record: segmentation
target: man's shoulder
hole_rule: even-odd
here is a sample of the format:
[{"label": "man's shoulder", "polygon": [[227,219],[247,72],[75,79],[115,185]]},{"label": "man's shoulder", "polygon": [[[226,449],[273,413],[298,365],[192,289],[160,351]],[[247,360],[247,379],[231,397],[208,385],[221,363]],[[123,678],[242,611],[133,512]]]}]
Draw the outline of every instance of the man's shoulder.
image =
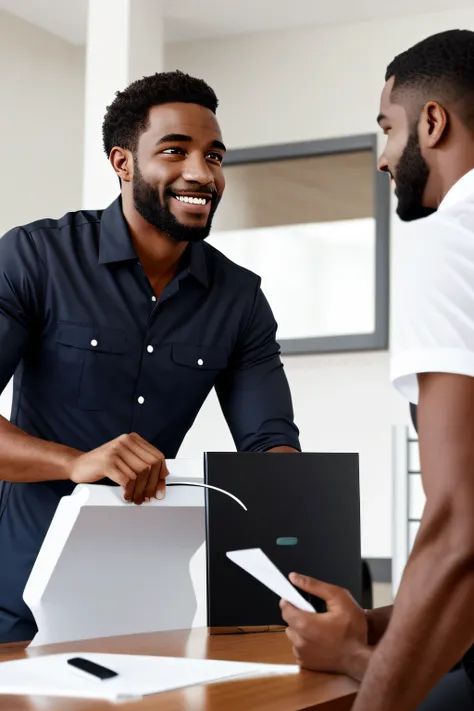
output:
[{"label": "man's shoulder", "polygon": [[65,214],[59,218],[42,218],[14,228],[11,232],[25,232],[32,236],[38,233],[56,235],[64,230],[71,229],[78,231],[83,226],[100,222],[103,210],[80,210],[78,211],[72,211]]},{"label": "man's shoulder", "polygon": [[474,299],[471,286],[474,280],[474,199],[471,204],[467,202],[441,209],[428,217],[409,223],[402,227],[395,244],[393,267],[394,280],[393,297],[394,321],[398,323],[397,319],[406,319],[409,313],[412,320],[419,319],[420,323],[430,314],[437,323],[447,316],[443,311],[449,301],[451,312],[455,304],[469,315],[469,320],[474,326],[473,307]]},{"label": "man's shoulder", "polygon": [[472,243],[474,246],[474,195],[471,199],[440,209],[425,219],[419,221],[419,229],[420,239],[430,240],[430,236],[438,242],[449,244],[454,247],[451,237],[453,237],[466,240],[466,244]]},{"label": "man's shoulder", "polygon": [[19,259],[34,258],[36,255],[44,259],[46,251],[53,252],[63,252],[74,241],[80,240],[82,236],[88,235],[88,239],[96,234],[101,220],[102,210],[82,210],[73,212],[69,212],[59,218],[43,218],[12,228],[0,238],[0,250],[4,259],[11,255],[15,255]]},{"label": "man's shoulder", "polygon": [[425,274],[434,269],[444,272],[452,267],[453,262],[458,262],[460,257],[465,257],[464,269],[467,265],[474,272],[474,199],[471,203],[466,203],[439,210],[428,217],[405,224],[401,227],[396,241],[395,260],[395,269],[408,274],[411,273],[417,282],[420,277],[420,271]]},{"label": "man's shoulder", "polygon": [[208,243],[203,244],[204,251],[208,265],[213,269],[215,278],[221,275],[230,278],[233,283],[250,287],[258,287],[261,282],[261,277],[255,273],[231,260],[215,247]]}]

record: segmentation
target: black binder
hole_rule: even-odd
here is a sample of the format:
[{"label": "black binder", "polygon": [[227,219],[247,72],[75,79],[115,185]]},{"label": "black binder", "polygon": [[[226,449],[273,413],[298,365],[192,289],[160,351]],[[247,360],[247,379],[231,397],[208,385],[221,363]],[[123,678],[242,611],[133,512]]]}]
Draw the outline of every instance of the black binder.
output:
[{"label": "black binder", "polygon": [[[273,627],[283,625],[277,596],[226,557],[227,551],[249,548],[261,548],[286,577],[292,570],[347,588],[360,603],[362,589],[360,535],[359,459],[357,454],[289,453],[205,453],[204,478],[205,483],[231,492],[246,505],[247,511],[227,496],[206,488],[207,585],[208,626],[217,632],[219,628]],[[306,595],[317,611],[325,611],[321,601]]]}]

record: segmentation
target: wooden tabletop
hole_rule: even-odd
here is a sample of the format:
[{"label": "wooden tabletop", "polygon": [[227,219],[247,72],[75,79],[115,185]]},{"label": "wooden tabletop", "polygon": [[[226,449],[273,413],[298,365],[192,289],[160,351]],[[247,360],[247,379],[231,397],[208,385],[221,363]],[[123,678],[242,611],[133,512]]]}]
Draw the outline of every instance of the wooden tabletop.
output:
[{"label": "wooden tabletop", "polygon": [[[357,689],[357,683],[345,677],[302,671],[297,675],[231,681],[187,688],[146,697],[141,701],[116,705],[109,702],[46,697],[10,696],[0,695],[0,711],[111,711],[114,707],[130,711],[346,711],[351,708]],[[34,656],[62,652],[96,652],[204,658],[219,660],[293,664],[294,660],[285,632],[275,632],[209,636],[205,628],[119,637],[25,649],[26,645],[0,645],[0,662]]]}]

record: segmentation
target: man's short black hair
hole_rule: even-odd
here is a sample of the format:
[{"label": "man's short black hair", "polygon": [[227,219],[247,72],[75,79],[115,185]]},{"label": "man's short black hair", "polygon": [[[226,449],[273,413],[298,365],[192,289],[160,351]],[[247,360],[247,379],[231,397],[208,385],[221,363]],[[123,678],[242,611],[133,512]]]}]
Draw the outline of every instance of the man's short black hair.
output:
[{"label": "man's short black hair", "polygon": [[431,100],[456,106],[460,117],[469,128],[474,129],[474,32],[467,30],[450,30],[430,36],[394,58],[388,67],[386,73],[386,81],[394,77],[393,95],[400,95],[404,90],[412,91],[420,97],[420,110],[425,103]]},{"label": "man's short black hair", "polygon": [[147,128],[150,109],[155,106],[170,103],[191,103],[200,105],[216,113],[218,102],[216,95],[212,88],[203,81],[177,70],[172,72],[164,72],[145,77],[132,83],[123,91],[118,91],[114,100],[107,108],[102,128],[103,145],[107,158],[114,146],[135,151],[140,134]]}]

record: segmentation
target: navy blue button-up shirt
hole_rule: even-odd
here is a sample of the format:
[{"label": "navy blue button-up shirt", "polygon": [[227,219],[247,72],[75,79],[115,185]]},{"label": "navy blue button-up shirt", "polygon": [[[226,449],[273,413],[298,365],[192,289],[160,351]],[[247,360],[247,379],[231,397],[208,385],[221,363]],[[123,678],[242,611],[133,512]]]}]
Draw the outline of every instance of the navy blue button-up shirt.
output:
[{"label": "navy blue button-up shirt", "polygon": [[[210,390],[215,387],[238,451],[264,451],[281,444],[299,449],[298,432],[294,424],[291,398],[275,338],[277,327],[256,275],[234,264],[207,243],[189,245],[177,274],[157,300],[140,265],[118,200],[105,210],[70,213],[58,220],[44,220],[10,231],[0,241],[0,392],[14,374],[12,422],[34,437],[89,451],[127,432],[136,432],[173,459]],[[37,632],[30,612],[22,599],[23,589],[61,496],[70,494],[75,485],[67,480],[35,483],[0,482],[0,642],[30,639]]]}]

